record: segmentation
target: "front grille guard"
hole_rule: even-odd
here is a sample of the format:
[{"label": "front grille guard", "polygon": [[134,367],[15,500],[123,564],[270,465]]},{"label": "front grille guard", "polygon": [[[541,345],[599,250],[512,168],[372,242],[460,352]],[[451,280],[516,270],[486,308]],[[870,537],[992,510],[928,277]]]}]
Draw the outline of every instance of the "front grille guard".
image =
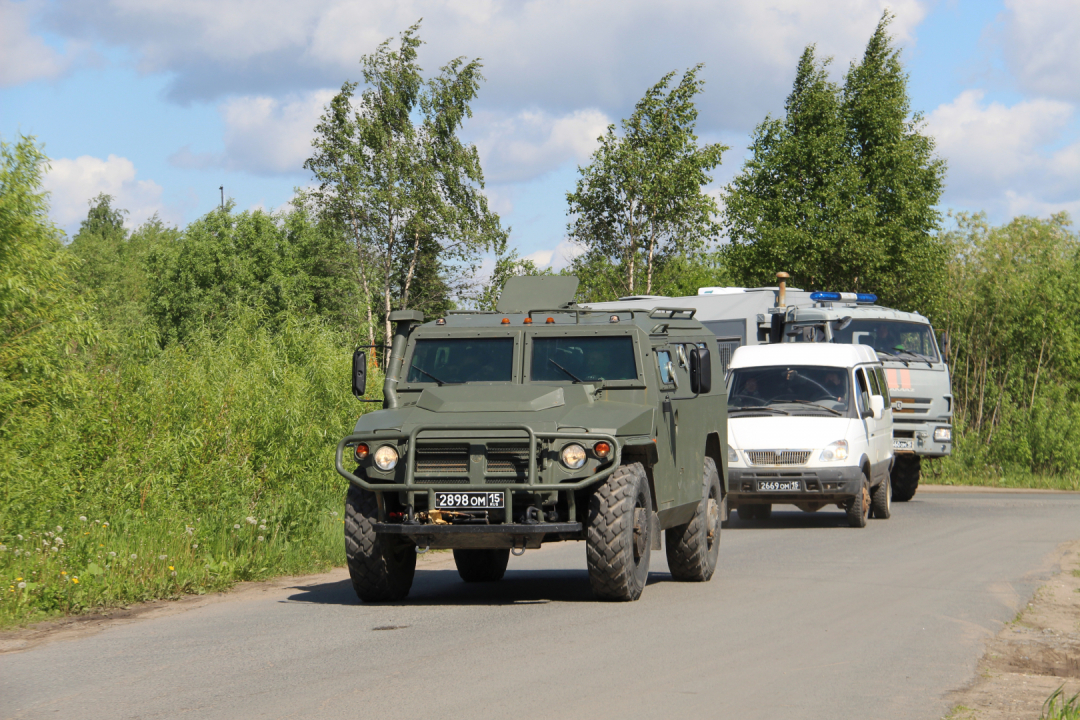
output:
[{"label": "front grille guard", "polygon": [[[515,490],[531,492],[576,491],[606,478],[618,468],[621,458],[621,448],[613,435],[602,433],[566,432],[552,432],[536,431],[525,424],[429,424],[416,426],[410,433],[353,433],[341,440],[336,449],[335,466],[338,473],[352,483],[374,492],[408,492],[408,505],[415,506],[414,495],[421,493],[428,496],[429,507],[435,507],[435,492],[458,491],[504,489],[507,518],[512,518],[512,495]],[[515,482],[508,476],[505,483],[497,482],[503,478],[490,478],[494,483],[476,486],[468,482],[440,483],[436,486],[417,484],[415,476],[415,458],[418,436],[425,431],[494,431],[517,430],[526,434],[529,451],[526,483]],[[537,440],[578,440],[589,446],[600,440],[607,441],[615,451],[608,466],[587,477],[572,482],[556,483],[538,483],[537,454]],[[407,441],[405,483],[372,483],[346,470],[342,462],[345,449],[361,442],[390,441]]]}]

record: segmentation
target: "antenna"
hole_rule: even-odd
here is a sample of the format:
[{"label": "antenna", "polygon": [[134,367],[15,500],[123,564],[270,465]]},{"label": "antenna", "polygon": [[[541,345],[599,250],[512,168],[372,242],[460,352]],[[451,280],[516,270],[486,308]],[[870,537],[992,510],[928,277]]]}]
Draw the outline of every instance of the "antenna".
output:
[{"label": "antenna", "polygon": [[223,185],[218,187],[221,193],[221,208],[223,211],[224,207],[224,202]]}]

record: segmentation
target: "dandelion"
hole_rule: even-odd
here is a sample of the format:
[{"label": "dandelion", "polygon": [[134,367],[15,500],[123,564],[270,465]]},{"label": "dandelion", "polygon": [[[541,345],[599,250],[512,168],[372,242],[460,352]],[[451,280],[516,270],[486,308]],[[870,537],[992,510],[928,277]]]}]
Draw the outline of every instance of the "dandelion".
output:
[{"label": "dandelion", "polygon": [[178,572],[174,571],[170,573],[172,577],[176,577]]},{"label": "dandelion", "polygon": [[56,526],[56,532],[61,533],[63,532],[63,527],[61,526]]},{"label": "dandelion", "polygon": [[55,546],[51,548],[52,553],[53,552],[58,552],[58,547]]},{"label": "dandelion", "polygon": [[194,549],[196,549],[200,546],[196,543],[192,545],[193,550]]},{"label": "dandelion", "polygon": [[22,535],[20,534],[19,534],[16,536],[18,540],[22,541],[24,539]]},{"label": "dandelion", "polygon": [[67,575],[66,571],[61,571],[61,575]]},{"label": "dandelion", "polygon": [[130,555],[130,559],[133,560],[137,559],[137,554],[134,554],[134,553]]},{"label": "dandelion", "polygon": [[238,530],[240,529],[240,525],[238,524],[234,524],[233,528],[234,530]]},{"label": "dandelion", "polygon": [[185,534],[189,535],[189,536],[193,534],[194,530],[194,528],[190,526],[186,526]]},{"label": "dandelion", "polygon": [[72,581],[74,584],[78,584],[79,583],[79,579],[78,577],[74,577],[73,576]]},{"label": "dandelion", "polygon": [[171,565],[167,568],[171,571],[173,571],[174,570],[174,566]]},{"label": "dandelion", "polygon": [[21,589],[25,589],[26,587],[26,582],[19,582],[17,586],[17,587]]},{"label": "dandelion", "polygon": [[109,527],[109,523],[107,522],[103,522],[102,525],[104,527]]},{"label": "dandelion", "polygon": [[20,549],[16,549],[15,551],[15,555],[18,556],[19,556],[22,554],[22,550]]},{"label": "dandelion", "polygon": [[336,511],[331,511],[331,515],[332,517],[336,517],[338,516],[338,512]]},{"label": "dandelion", "polygon": [[246,522],[251,525],[255,525],[258,524],[258,520],[254,517],[248,517],[246,518]]},{"label": "dandelion", "polygon": [[257,541],[259,542],[263,542],[264,541],[264,537],[260,535],[260,536],[257,537]]},{"label": "dandelion", "polygon": [[167,559],[167,555],[163,554],[158,556],[158,559],[163,561]]},{"label": "dandelion", "polygon": [[49,545],[49,541],[47,539],[43,539],[43,545],[47,546]]},{"label": "dandelion", "polygon": [[3,552],[7,550],[7,549],[6,545],[4,545],[0,544],[0,552]]},{"label": "dandelion", "polygon": [[21,581],[24,579],[21,577],[17,577],[16,580],[16,582]]},{"label": "dandelion", "polygon": [[260,525],[259,528],[260,531],[264,531],[266,530],[266,526],[264,525]]},{"label": "dandelion", "polygon": [[79,519],[82,522],[87,522],[88,520],[86,516],[80,516]]},{"label": "dandelion", "polygon": [[99,524],[102,522],[98,519],[99,520],[95,520],[94,523]]},{"label": "dandelion", "polygon": [[60,546],[64,545],[64,541],[62,537],[57,537],[54,541],[56,545],[60,545]]},{"label": "dandelion", "polygon": [[109,551],[108,554],[111,557],[116,557],[117,553],[114,551]]}]

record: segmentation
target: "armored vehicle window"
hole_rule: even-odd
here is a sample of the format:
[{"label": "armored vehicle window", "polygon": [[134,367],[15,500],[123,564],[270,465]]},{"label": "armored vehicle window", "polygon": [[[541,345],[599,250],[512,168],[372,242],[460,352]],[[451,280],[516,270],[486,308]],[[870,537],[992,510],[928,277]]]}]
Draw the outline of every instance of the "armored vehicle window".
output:
[{"label": "armored vehicle window", "polygon": [[819,366],[770,366],[739,368],[732,370],[729,379],[728,407],[730,412],[745,411],[759,412],[758,408],[774,410],[779,413],[796,415],[808,413],[838,415],[847,414],[850,406],[850,384],[849,371],[844,368]]},{"label": "armored vehicle window", "polygon": [[939,358],[931,327],[925,324],[895,321],[886,321],[866,318],[853,320],[845,329],[834,332],[833,343],[871,345],[877,352],[893,354],[902,358],[911,354],[922,356],[935,363]]},{"label": "armored vehicle window", "polygon": [[592,382],[603,380],[633,380],[638,378],[633,346],[633,339],[629,336],[615,336],[601,337],[533,337],[531,376],[532,381],[569,381]]},{"label": "armored vehicle window", "polygon": [[514,338],[440,338],[417,340],[410,363],[406,382],[448,384],[475,382],[511,382],[512,376]]}]

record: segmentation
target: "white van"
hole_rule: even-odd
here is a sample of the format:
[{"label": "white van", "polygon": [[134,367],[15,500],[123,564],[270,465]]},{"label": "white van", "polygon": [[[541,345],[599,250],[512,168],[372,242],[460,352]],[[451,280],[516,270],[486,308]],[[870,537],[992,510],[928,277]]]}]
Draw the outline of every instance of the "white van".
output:
[{"label": "white van", "polygon": [[883,366],[871,346],[786,343],[739,347],[732,356],[727,379],[728,411],[729,509],[737,508],[740,519],[764,520],[770,517],[773,504],[792,504],[809,513],[833,503],[846,512],[850,526],[865,527],[868,516],[884,519],[891,515],[890,471],[893,461],[892,410]]}]

